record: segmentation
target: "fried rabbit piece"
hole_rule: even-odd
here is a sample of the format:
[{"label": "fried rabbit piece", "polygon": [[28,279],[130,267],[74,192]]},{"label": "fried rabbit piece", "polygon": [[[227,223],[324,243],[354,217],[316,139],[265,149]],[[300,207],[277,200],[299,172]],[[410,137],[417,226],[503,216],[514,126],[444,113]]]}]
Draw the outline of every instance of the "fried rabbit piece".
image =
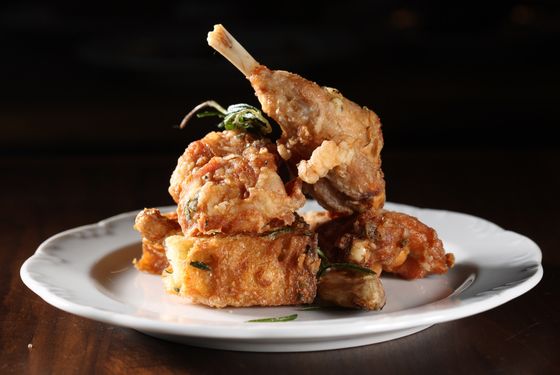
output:
[{"label": "fried rabbit piece", "polygon": [[441,241],[434,230],[421,222],[416,218],[402,213],[387,211],[383,211],[379,214],[363,213],[334,219],[317,227],[317,232],[319,236],[319,245],[330,260],[337,262],[352,262],[371,269],[380,275],[381,271],[394,273],[406,279],[415,279],[424,277],[429,274],[443,274],[454,264],[454,256],[450,253],[446,254]]},{"label": "fried rabbit piece", "polygon": [[330,269],[323,274],[320,279],[318,285],[318,296],[324,301],[329,302],[341,307],[354,308],[366,310],[381,310],[384,306],[386,302],[385,291],[377,274],[366,274],[356,271],[341,269]]},{"label": "fried rabbit piece", "polygon": [[258,63],[225,29],[222,25],[216,25],[213,31],[208,34],[208,43],[237,67],[250,81],[262,106],[263,111],[277,122],[282,129],[282,135],[278,142],[278,150],[281,156],[307,185],[306,187],[320,204],[330,211],[347,214],[364,211],[371,208],[380,210],[385,200],[385,184],[382,171],[380,154],[383,144],[380,120],[374,112],[345,98],[335,89],[320,86],[297,75],[284,71],[273,71]]},{"label": "fried rabbit piece", "polygon": [[242,233],[261,233],[280,227],[291,225],[295,219],[294,212],[305,203],[305,198],[301,190],[301,181],[295,180],[285,185],[277,172],[279,158],[272,143],[267,139],[255,138],[248,133],[234,130],[219,132],[211,132],[200,140],[191,143],[180,158],[171,178],[169,192],[178,205],[177,211],[180,225],[185,235],[237,234]]},{"label": "fried rabbit piece", "polygon": [[170,261],[170,267],[163,272],[164,284],[167,292],[190,298],[195,303],[221,308],[228,306],[272,306],[306,304],[313,302],[316,294],[316,274],[320,265],[316,247],[316,236],[306,229],[306,225],[302,221],[293,226],[265,235],[242,234],[225,236],[197,237],[171,236],[165,240],[166,253]]},{"label": "fried rabbit piece", "polygon": [[156,274],[161,274],[164,269],[168,266],[168,262],[163,245],[164,238],[173,235],[181,234],[181,228],[177,221],[177,216],[176,212],[172,212],[161,214],[159,210],[154,208],[148,208],[140,212],[137,216],[135,220],[134,228],[140,232],[142,236],[142,255],[140,260],[134,262],[136,268],[141,271]]}]

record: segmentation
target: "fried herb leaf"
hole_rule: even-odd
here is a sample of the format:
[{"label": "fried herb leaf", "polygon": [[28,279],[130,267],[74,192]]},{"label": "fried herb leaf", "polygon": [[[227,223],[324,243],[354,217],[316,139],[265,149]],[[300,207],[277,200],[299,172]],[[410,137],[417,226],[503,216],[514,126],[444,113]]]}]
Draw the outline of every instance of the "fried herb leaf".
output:
[{"label": "fried herb leaf", "polygon": [[321,249],[317,247],[317,252],[321,260],[321,264],[318,272],[317,273],[317,278],[320,278],[327,270],[331,268],[342,269],[347,269],[356,271],[368,274],[375,274],[374,270],[352,263],[330,263],[327,257]]},{"label": "fried herb leaf", "polygon": [[293,231],[293,228],[291,227],[286,226],[278,229],[273,230],[265,233],[262,235],[274,238],[281,234],[288,233]]},{"label": "fried herb leaf", "polygon": [[321,247],[317,247],[317,253],[323,263],[324,261],[327,265],[329,263],[328,259],[324,253],[320,248]]},{"label": "fried herb leaf", "polygon": [[298,318],[298,314],[291,314],[291,315],[276,317],[269,318],[255,319],[247,321],[247,322],[254,323],[260,323],[279,322],[283,322],[292,321]]},{"label": "fried herb leaf", "polygon": [[[244,103],[230,105],[225,109],[215,101],[209,100],[198,105],[186,115],[179,126],[183,129],[196,112],[197,118],[215,116],[223,119],[218,125],[219,129],[249,131],[263,135],[268,134],[272,132],[272,128],[268,120],[258,108]],[[215,108],[214,110],[197,113],[200,109],[207,107]]]},{"label": "fried herb leaf", "polygon": [[306,306],[299,309],[299,311],[308,311],[319,310],[324,308],[323,306],[311,305],[310,306]]},{"label": "fried herb leaf", "polygon": [[191,261],[190,264],[192,266],[199,269],[206,271],[211,271],[211,267],[205,263],[198,261]]}]

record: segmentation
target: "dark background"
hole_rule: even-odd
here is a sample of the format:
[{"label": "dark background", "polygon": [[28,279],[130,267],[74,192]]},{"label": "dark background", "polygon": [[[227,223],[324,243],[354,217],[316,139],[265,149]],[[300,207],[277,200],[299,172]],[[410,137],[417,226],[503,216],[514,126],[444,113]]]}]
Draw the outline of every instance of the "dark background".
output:
[{"label": "dark background", "polygon": [[206,44],[206,35],[214,23],[223,23],[258,60],[269,67],[296,72],[320,84],[338,88],[345,96],[376,111],[382,119],[387,150],[414,149],[505,149],[528,150],[557,148],[557,138],[553,136],[560,116],[558,104],[559,75],[560,15],[556,1],[503,1],[448,3],[394,1],[361,2],[350,0],[342,2],[294,2],[256,3],[244,1],[161,1],[146,5],[136,2],[11,1],[0,4],[1,85],[0,118],[0,149],[3,154],[33,154],[180,153],[188,142],[209,130],[210,122],[194,123],[182,133],[173,128],[193,106],[211,97],[225,105],[237,102],[257,103],[251,88],[240,73]]}]

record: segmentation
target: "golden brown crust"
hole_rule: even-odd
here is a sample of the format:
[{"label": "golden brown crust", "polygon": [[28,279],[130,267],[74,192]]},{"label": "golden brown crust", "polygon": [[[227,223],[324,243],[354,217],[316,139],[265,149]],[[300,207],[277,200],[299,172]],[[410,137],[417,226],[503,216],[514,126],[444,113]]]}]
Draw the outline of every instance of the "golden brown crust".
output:
[{"label": "golden brown crust", "polygon": [[380,237],[383,241],[379,244],[380,248],[400,248],[400,254],[404,250],[407,254],[406,259],[402,260],[395,258],[393,264],[389,263],[384,267],[384,271],[395,273],[405,278],[412,279],[424,277],[429,274],[439,274],[446,273],[454,264],[454,258],[453,254],[446,254],[442,242],[438,237],[436,231],[412,216],[396,212],[387,211],[382,215],[383,221],[379,226]]},{"label": "golden brown crust", "polygon": [[144,272],[160,275],[164,269],[168,267],[169,263],[165,255],[165,251],[163,245],[159,243],[151,241],[143,237],[142,242],[142,254],[139,260],[134,259],[134,264],[137,269]]},{"label": "golden brown crust", "polygon": [[335,219],[322,225],[317,228],[320,246],[330,259],[340,262],[352,262],[369,268],[378,273],[383,271],[397,274],[403,278],[410,279],[422,278],[429,274],[439,274],[447,272],[454,263],[453,254],[446,254],[442,242],[438,237],[435,230],[422,223],[416,218],[402,213],[387,211],[368,212]]},{"label": "golden brown crust", "polygon": [[285,186],[277,172],[279,159],[274,146],[269,140],[256,138],[247,133],[238,131],[226,131],[222,132],[211,132],[202,139],[191,143],[180,158],[171,178],[169,191],[178,206],[179,222],[185,235],[199,235],[253,233],[262,233],[278,227],[292,224],[295,219],[294,212],[305,203],[305,198],[301,190],[301,181],[297,180]]},{"label": "golden brown crust", "polygon": [[318,202],[330,211],[349,214],[353,212],[361,212],[371,208],[379,209],[384,205],[385,184],[381,167],[380,153],[383,146],[383,139],[380,120],[374,112],[345,98],[335,89],[320,86],[295,74],[283,71],[272,71],[261,65],[249,78],[264,111],[280,125],[283,132],[278,142],[278,150],[283,159],[287,160],[292,170],[306,183],[309,190]]},{"label": "golden brown crust", "polygon": [[[272,306],[304,304],[313,302],[316,292],[316,276],[320,263],[316,250],[316,235],[306,230],[293,228],[291,232],[280,232],[263,235],[242,235],[199,237],[171,237],[166,241],[167,255],[171,261],[171,267],[163,273],[166,290],[171,293],[189,297],[193,302],[215,307],[238,306]],[[191,262],[205,265],[207,269],[196,268]],[[176,253],[181,246],[184,247],[181,254]]]},{"label": "golden brown crust", "polygon": [[172,212],[161,214],[159,210],[154,208],[148,208],[140,212],[136,217],[134,228],[140,232],[142,236],[142,255],[140,260],[134,262],[136,268],[142,271],[155,274],[160,274],[168,265],[163,244],[164,239],[169,236],[181,233],[181,229],[177,221],[177,216],[176,212]]}]

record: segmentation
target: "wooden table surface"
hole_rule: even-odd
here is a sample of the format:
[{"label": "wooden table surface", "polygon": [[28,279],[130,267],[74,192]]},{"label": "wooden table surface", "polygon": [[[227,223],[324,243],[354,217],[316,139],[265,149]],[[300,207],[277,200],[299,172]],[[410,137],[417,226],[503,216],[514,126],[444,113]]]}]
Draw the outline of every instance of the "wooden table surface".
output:
[{"label": "wooden table surface", "polygon": [[45,239],[63,230],[96,221],[121,212],[171,203],[166,191],[169,176],[176,161],[176,155],[168,154],[133,155],[9,156],[0,158],[0,169],[2,173],[0,243],[0,261],[6,268],[0,275],[0,326],[0,373],[156,373],[160,374],[175,373],[203,374],[210,373],[368,373],[478,373],[531,374],[560,373],[560,297],[558,236],[560,227],[559,176],[560,151],[396,151],[383,154],[389,201],[465,212],[486,218],[505,228],[521,233],[535,240],[543,252],[544,278],[533,290],[514,300],[489,311],[467,318],[434,326],[414,335],[383,343],[350,349],[303,353],[252,353],[203,349],[161,341],[129,329],[100,323],[69,314],[49,305],[27,288],[20,279],[19,268]]}]

